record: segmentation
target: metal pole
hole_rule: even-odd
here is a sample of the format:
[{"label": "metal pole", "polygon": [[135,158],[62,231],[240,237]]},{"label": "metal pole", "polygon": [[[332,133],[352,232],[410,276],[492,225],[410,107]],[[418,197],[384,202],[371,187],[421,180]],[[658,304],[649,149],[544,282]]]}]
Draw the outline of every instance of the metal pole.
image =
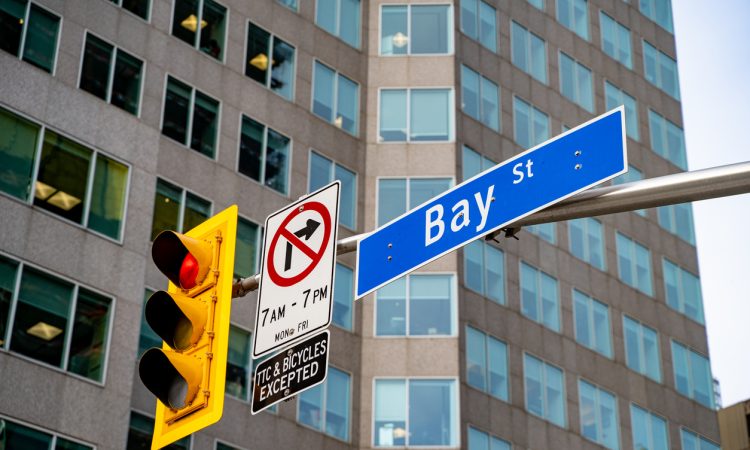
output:
[{"label": "metal pole", "polygon": [[[525,226],[615,213],[728,196],[750,193],[750,161],[725,166],[689,172],[685,172],[622,184],[587,190],[548,208],[528,216],[506,227],[512,230]],[[261,275],[257,274],[237,281],[233,287],[233,297],[244,296],[247,292],[257,289]],[[357,251],[357,242],[371,233],[364,233],[337,241],[337,254],[343,254]],[[498,230],[485,237],[490,240],[504,231]]]}]

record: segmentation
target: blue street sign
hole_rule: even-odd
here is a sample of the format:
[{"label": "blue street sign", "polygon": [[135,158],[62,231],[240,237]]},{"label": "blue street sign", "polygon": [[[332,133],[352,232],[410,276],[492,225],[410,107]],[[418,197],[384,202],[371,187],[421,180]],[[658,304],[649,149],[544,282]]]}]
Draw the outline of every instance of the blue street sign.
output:
[{"label": "blue street sign", "polygon": [[415,208],[379,228],[358,242],[356,277],[356,299],[361,297],[457,248],[586,189],[623,173],[627,170],[624,107],[621,106],[487,170]]}]

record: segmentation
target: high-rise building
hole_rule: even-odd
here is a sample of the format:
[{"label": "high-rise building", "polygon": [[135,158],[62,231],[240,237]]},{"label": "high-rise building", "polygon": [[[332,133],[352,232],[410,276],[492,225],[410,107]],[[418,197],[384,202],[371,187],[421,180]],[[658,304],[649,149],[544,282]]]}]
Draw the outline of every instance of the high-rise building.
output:
[{"label": "high-rise building", "polygon": [[[615,183],[679,172],[687,168],[670,0],[478,0],[405,2],[377,0],[0,0],[0,299],[0,449],[113,449],[148,447],[155,401],[137,377],[138,355],[160,341],[142,321],[144,298],[167,284],[150,259],[150,241],[162,229],[186,230],[232,203],[240,206],[236,276],[254,275],[265,216],[335,178],[342,180],[340,239],[369,231],[481,171],[619,105],[625,105],[630,171]],[[234,300],[224,416],[221,422],[171,446],[199,450],[219,449],[424,447],[484,449],[600,448],[623,449],[717,449],[719,440],[690,204],[528,227],[514,239],[470,244],[356,302],[352,298],[354,255],[341,255],[337,264],[329,376],[325,383],[254,417],[250,415],[251,346],[256,294]]]}]

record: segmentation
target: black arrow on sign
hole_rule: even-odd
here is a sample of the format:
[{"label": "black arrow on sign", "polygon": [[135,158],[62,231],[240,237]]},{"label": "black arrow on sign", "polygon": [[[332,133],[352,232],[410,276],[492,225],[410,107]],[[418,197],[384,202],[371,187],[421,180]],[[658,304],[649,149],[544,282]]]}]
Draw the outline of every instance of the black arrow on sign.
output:
[{"label": "black arrow on sign", "polygon": [[[312,219],[307,219],[306,226],[295,232],[293,234],[298,237],[303,238],[306,242],[311,237],[320,225],[320,223]],[[287,241],[286,248],[284,271],[288,271],[291,266],[292,248],[292,244]]]}]

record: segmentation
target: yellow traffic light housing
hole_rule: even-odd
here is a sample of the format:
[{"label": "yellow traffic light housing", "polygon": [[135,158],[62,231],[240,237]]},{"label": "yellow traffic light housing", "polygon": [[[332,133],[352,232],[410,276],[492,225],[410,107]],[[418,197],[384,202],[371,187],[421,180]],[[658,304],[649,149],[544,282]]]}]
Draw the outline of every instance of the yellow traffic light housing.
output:
[{"label": "yellow traffic light housing", "polygon": [[158,398],[152,449],[161,448],[218,421],[222,415],[225,385],[237,221],[237,206],[233,205],[184,234],[168,231],[160,233],[152,244],[152,257],[157,267],[170,281],[168,290],[155,292],[146,303],[145,316],[150,326],[164,341],[162,348],[151,348],[142,355],[139,364],[139,374],[143,384]]}]

